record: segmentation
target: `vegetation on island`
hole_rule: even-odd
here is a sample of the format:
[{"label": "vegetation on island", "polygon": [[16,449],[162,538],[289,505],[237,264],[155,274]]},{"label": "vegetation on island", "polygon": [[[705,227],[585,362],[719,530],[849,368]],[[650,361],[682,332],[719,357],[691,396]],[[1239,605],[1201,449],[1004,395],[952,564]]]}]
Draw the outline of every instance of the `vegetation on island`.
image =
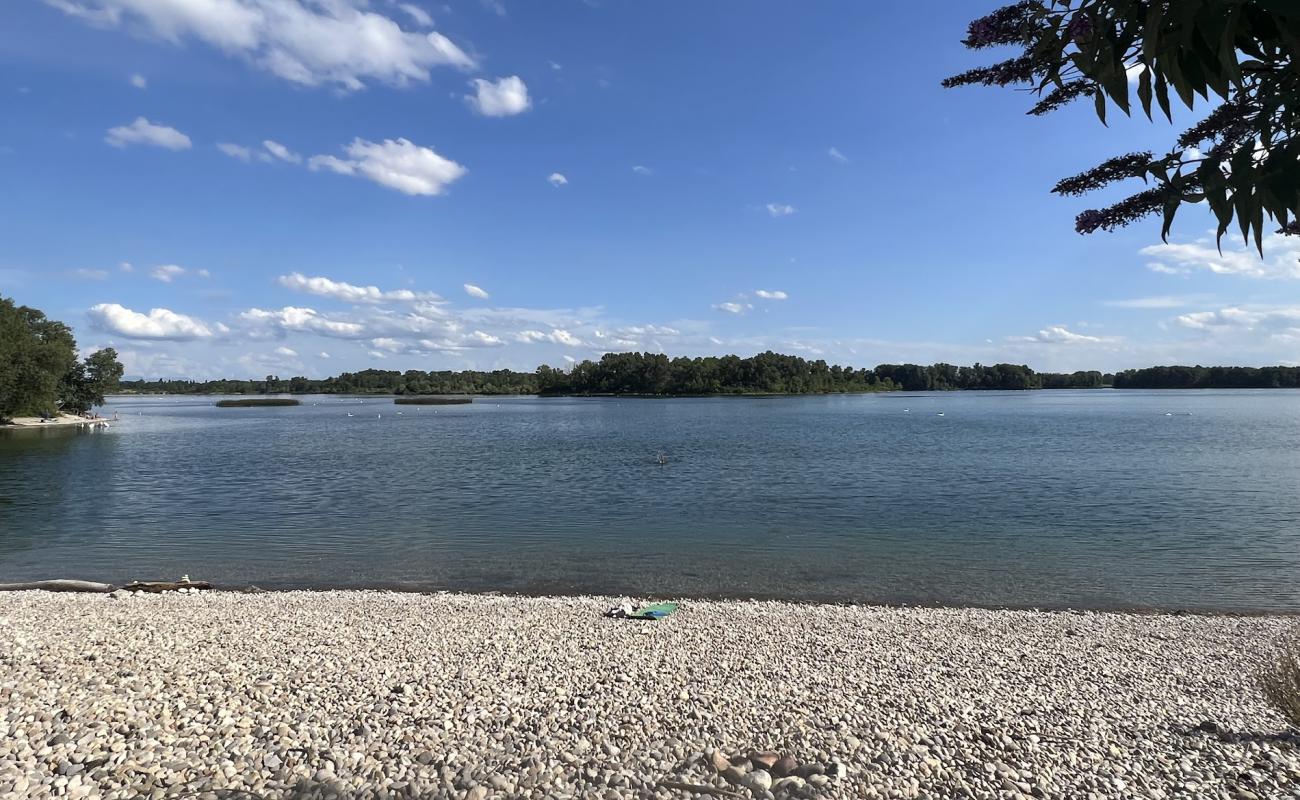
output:
[{"label": "vegetation on island", "polygon": [[1078,233],[1115,229],[1157,213],[1163,216],[1162,236],[1167,236],[1177,210],[1184,204],[1207,204],[1216,217],[1219,240],[1235,220],[1244,239],[1252,237],[1261,254],[1264,227],[1280,226],[1281,231],[1300,234],[1300,65],[1300,4],[1278,0],[1025,0],[1001,8],[971,23],[962,44],[971,49],[1010,47],[1020,50],[1014,57],[945,79],[944,87],[979,84],[1028,88],[1039,98],[1028,114],[1043,115],[1081,98],[1090,98],[1103,124],[1109,104],[1129,115],[1134,94],[1141,111],[1151,120],[1154,108],[1172,122],[1172,102],[1193,110],[1198,94],[1210,113],[1179,135],[1166,153],[1136,152],[1114,157],[1081,174],[1060,181],[1052,190],[1059,195],[1079,196],[1128,179],[1142,179],[1148,187],[1104,208],[1082,211],[1075,220]]},{"label": "vegetation on island", "polygon": [[220,400],[215,403],[216,407],[227,408],[296,406],[301,405],[301,401],[294,398],[279,398],[266,397],[262,398],[249,398],[227,399]]},{"label": "vegetation on island", "polygon": [[116,390],[123,370],[113,349],[107,348],[91,354],[83,360],[78,360],[76,342],[69,327],[61,322],[49,319],[39,310],[17,304],[0,296],[0,423],[21,416],[53,416],[59,413],[85,413],[104,403],[105,394]]}]

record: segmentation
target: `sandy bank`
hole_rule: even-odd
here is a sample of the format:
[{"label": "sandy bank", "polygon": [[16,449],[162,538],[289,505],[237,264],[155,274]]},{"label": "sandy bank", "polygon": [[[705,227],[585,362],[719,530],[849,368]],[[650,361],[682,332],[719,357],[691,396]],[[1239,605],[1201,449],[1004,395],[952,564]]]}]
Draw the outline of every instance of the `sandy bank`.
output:
[{"label": "sandy bank", "polygon": [[[1252,683],[1262,654],[1293,621],[1272,617],[1182,616],[794,605],[771,602],[692,602],[668,620],[646,623],[603,619],[612,600],[341,592],[130,596],[0,593],[0,796],[204,797],[247,788],[266,798],[318,796],[670,798],[687,794],[658,786],[662,779],[711,784],[744,797],[1289,797],[1300,788],[1300,754]],[[764,789],[766,776],[745,777],[738,791],[716,774],[709,755],[716,747],[727,755],[771,748],[837,775]]]}]

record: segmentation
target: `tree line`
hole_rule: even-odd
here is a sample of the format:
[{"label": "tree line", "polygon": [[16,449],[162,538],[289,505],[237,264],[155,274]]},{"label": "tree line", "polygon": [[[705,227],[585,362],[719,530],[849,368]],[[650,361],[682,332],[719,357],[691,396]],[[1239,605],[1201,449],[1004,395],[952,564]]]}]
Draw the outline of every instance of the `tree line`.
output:
[{"label": "tree line", "polygon": [[1204,367],[1199,366],[1161,366],[1121,371],[1114,376],[1114,387],[1118,389],[1187,389],[1210,388],[1300,388],[1300,367],[1275,366],[1258,368],[1248,367]]},{"label": "tree line", "polygon": [[673,358],[658,353],[607,353],[597,361],[585,360],[566,370],[544,365],[532,373],[507,370],[479,371],[362,370],[322,379],[268,375],[262,380],[138,380],[121,382],[122,391],[138,393],[214,394],[318,393],[322,394],[635,395],[666,396],[742,394],[800,394],[985,389],[1100,388],[1110,378],[1097,371],[1066,374],[1038,373],[1024,365],[1002,364],[962,367],[946,364],[926,366],[911,364],[858,368],[768,352],[745,358],[733,355],[719,357]]},{"label": "tree line", "polygon": [[113,349],[107,348],[91,354],[83,360],[78,360],[76,343],[70,328],[61,322],[47,318],[40,310],[17,304],[0,296],[0,424],[19,416],[53,416],[59,413],[84,413],[104,402],[105,393],[116,390],[123,370]]}]

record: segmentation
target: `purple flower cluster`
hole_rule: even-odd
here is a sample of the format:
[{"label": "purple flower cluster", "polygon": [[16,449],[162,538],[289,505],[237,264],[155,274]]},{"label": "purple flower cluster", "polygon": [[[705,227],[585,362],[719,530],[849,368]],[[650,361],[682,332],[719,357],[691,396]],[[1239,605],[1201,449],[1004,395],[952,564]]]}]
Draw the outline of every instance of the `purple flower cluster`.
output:
[{"label": "purple flower cluster", "polygon": [[1027,43],[1032,37],[1032,27],[1035,11],[1041,9],[1042,3],[1025,0],[1001,8],[986,16],[972,22],[968,29],[968,37],[962,42],[967,48],[976,49],[1002,45]]},{"label": "purple flower cluster", "polygon": [[1127,154],[1109,159],[1096,167],[1080,174],[1062,180],[1053,188],[1052,192],[1061,195],[1078,196],[1103,187],[1113,182],[1124,179],[1144,176],[1152,165],[1154,156],[1149,150]]},{"label": "purple flower cluster", "polygon": [[1172,190],[1167,187],[1156,187],[1136,194],[1109,207],[1102,209],[1087,210],[1077,215],[1075,228],[1078,233],[1085,234],[1092,233],[1099,229],[1109,231],[1126,226],[1163,208],[1166,199],[1170,197]]}]

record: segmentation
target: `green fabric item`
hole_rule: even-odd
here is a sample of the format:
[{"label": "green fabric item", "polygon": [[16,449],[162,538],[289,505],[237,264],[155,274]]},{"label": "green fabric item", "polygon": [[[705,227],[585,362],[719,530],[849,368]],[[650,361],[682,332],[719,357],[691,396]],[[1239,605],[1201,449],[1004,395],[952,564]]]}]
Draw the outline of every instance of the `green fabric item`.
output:
[{"label": "green fabric item", "polygon": [[642,606],[638,608],[628,618],[635,619],[656,620],[668,616],[674,612],[679,608],[679,604],[675,602],[660,602]]}]

